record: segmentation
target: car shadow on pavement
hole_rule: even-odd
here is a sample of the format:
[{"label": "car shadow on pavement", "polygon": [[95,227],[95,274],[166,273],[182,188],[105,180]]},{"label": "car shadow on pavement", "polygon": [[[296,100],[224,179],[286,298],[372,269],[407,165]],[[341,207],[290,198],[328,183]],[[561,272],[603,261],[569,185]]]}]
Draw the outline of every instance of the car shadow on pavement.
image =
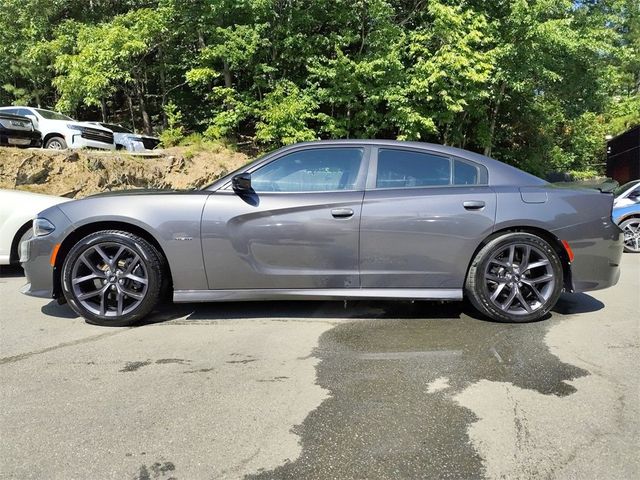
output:
[{"label": "car shadow on pavement", "polygon": [[552,311],[559,314],[568,315],[594,312],[604,308],[604,303],[585,293],[563,293],[558,302]]},{"label": "car shadow on pavement", "polygon": [[24,277],[24,272],[21,266],[17,265],[2,265],[0,268],[0,278],[13,278]]},{"label": "car shadow on pavement", "polygon": [[[142,326],[168,322],[177,323],[229,320],[289,319],[336,319],[345,320],[368,319],[458,319],[463,315],[479,321],[491,323],[499,323],[480,314],[466,301],[460,302],[396,301],[381,301],[354,300],[350,301],[272,301],[246,302],[227,302],[203,304],[178,304],[166,303],[161,305],[145,319],[135,326]],[[563,294],[553,310],[555,314],[568,315],[598,311],[605,307],[602,302],[584,293],[577,294]],[[79,318],[77,314],[67,305],[52,301],[41,308],[42,313],[49,316],[67,319]],[[539,321],[551,318],[550,313]]]},{"label": "car shadow on pavement", "polygon": [[[145,325],[170,321],[176,323],[181,318],[184,322],[239,319],[253,320],[258,319],[397,319],[457,319],[464,315],[476,320],[492,323],[501,323],[486,317],[475,310],[468,301],[456,302],[361,300],[347,301],[282,301],[232,302],[201,304],[167,304],[150,315],[141,325]],[[568,315],[593,312],[604,308],[604,303],[584,293],[562,294],[553,311],[538,321],[548,320],[553,314]]]}]

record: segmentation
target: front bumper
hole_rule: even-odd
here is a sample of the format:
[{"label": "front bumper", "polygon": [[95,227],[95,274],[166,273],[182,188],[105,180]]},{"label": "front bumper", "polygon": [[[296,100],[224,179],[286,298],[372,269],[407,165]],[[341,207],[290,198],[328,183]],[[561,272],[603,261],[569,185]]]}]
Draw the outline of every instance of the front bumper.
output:
[{"label": "front bumper", "polygon": [[28,283],[21,289],[21,293],[31,296],[45,298],[54,298],[54,276],[57,272],[55,267],[51,265],[50,261],[52,252],[55,247],[55,243],[51,243],[46,237],[33,237],[21,245],[20,260]]},{"label": "front bumper", "polygon": [[60,284],[56,280],[59,275],[58,267],[51,264],[52,253],[72,229],[72,224],[56,205],[40,213],[39,217],[47,218],[57,229],[48,235],[33,237],[22,244],[20,254],[20,262],[25,272],[27,283],[20,291],[26,295],[44,298],[57,298],[60,292],[55,287]]},{"label": "front bumper", "polygon": [[10,130],[4,129],[0,129],[0,145],[4,146],[23,147],[41,147],[42,143],[40,132],[34,131]]},{"label": "front bumper", "polygon": [[91,148],[98,149],[115,150],[116,148],[115,143],[108,143],[87,139],[82,137],[80,133],[71,135],[71,140],[68,144],[69,148]]}]

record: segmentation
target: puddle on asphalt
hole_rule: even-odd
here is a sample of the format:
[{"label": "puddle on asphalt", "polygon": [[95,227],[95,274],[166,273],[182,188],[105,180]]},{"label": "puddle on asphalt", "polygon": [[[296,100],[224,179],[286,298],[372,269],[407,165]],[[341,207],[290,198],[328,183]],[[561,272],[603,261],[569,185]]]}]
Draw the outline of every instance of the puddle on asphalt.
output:
[{"label": "puddle on asphalt", "polygon": [[[482,461],[470,443],[467,427],[477,419],[473,413],[453,400],[453,396],[479,380],[506,382],[547,395],[567,396],[576,390],[565,381],[586,375],[586,371],[562,362],[550,353],[544,341],[547,330],[562,319],[561,315],[542,322],[518,325],[494,323],[472,318],[462,312],[459,305],[412,304],[384,303],[375,307],[374,319],[343,322],[322,335],[314,355],[320,359],[317,369],[317,383],[330,392],[330,396],[293,431],[301,437],[302,452],[297,460],[247,478],[264,479],[341,478],[477,478],[483,475]],[[575,308],[562,301],[560,307],[570,311]]]}]

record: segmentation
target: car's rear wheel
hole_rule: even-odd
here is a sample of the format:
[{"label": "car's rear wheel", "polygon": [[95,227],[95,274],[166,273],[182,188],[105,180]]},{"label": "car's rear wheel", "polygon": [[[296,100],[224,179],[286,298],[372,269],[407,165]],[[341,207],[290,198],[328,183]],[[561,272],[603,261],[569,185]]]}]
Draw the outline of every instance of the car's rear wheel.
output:
[{"label": "car's rear wheel", "polygon": [[543,239],[535,235],[527,233],[507,233],[491,240],[480,250],[472,262],[467,277],[465,288],[467,296],[476,309],[485,315],[495,320],[509,322],[527,322],[541,319],[555,305],[563,289],[563,269],[559,256],[551,245]]},{"label": "car's rear wheel", "polygon": [[48,139],[45,145],[45,149],[63,150],[67,148],[67,146],[66,141],[61,137],[56,137],[58,136]]},{"label": "car's rear wheel", "polygon": [[640,253],[640,218],[630,218],[621,223],[619,227],[623,230],[624,236],[624,251],[631,253]]},{"label": "car's rear wheel", "polygon": [[82,239],[71,249],[63,264],[62,273],[62,283],[64,295],[71,308],[86,319],[88,323],[106,326],[124,326],[133,324],[147,315],[157,304],[162,283],[162,262],[156,249],[145,240],[128,232],[113,230],[93,233]]}]

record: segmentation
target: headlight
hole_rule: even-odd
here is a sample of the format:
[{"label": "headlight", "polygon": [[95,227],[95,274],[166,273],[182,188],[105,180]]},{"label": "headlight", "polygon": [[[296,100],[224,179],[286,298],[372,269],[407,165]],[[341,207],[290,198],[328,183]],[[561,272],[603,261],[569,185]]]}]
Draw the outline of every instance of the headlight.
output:
[{"label": "headlight", "polygon": [[44,236],[49,234],[55,230],[55,226],[51,222],[44,218],[36,218],[33,223],[33,232],[34,236]]},{"label": "headlight", "polygon": [[84,127],[83,127],[79,125],[69,123],[68,125],[67,123],[67,128],[80,131],[83,130]]}]

